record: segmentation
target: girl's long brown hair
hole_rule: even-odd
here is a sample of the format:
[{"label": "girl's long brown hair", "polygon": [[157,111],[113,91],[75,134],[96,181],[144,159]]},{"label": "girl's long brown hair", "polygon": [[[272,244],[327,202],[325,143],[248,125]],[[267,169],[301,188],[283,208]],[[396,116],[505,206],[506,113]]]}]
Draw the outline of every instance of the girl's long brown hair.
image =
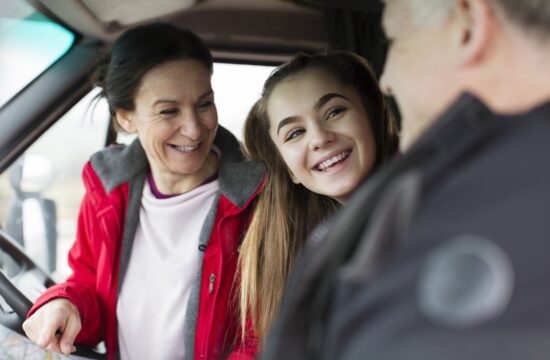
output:
[{"label": "girl's long brown hair", "polygon": [[261,98],[252,108],[245,123],[244,137],[246,150],[250,158],[263,161],[266,165],[268,173],[264,187],[258,198],[250,225],[241,247],[239,262],[240,270],[240,314],[243,336],[248,319],[261,344],[264,340],[279,309],[289,273],[292,269],[309,233],[321,222],[337,209],[338,203],[329,197],[315,193],[292,181],[287,168],[269,134],[270,127],[266,109],[269,98],[275,87],[282,81],[307,69],[320,69],[333,76],[343,84],[352,86],[356,89],[369,116],[376,143],[376,160],[373,170],[379,166],[395,152],[397,144],[396,126],[377,83],[375,75],[366,60],[352,53],[340,51],[313,55],[299,54],[290,61],[276,69],[266,81]]}]

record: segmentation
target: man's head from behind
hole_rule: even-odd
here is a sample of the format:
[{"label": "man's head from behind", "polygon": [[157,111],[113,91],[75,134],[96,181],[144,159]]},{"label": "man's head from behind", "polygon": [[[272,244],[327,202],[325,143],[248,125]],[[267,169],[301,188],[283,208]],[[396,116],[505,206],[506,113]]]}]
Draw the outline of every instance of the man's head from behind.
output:
[{"label": "man's head from behind", "polygon": [[[469,92],[481,98],[496,110],[513,110],[513,100],[510,88],[518,75],[513,72],[535,59],[521,59],[519,52],[527,53],[528,58],[536,47],[548,48],[550,32],[550,0],[385,0],[383,26],[390,43],[386,63],[381,81],[382,88],[386,93],[394,96],[402,114],[401,148],[406,150],[461,93]],[[545,54],[550,55],[550,50],[546,49]],[[504,72],[507,67],[510,73]]]}]

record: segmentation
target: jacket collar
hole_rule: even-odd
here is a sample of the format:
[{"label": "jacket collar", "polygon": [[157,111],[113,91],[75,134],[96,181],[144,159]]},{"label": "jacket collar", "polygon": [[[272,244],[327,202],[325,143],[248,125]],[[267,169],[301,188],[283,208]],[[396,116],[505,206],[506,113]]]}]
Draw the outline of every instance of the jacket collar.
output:
[{"label": "jacket collar", "polygon": [[[221,151],[219,170],[219,180],[221,193],[239,208],[245,205],[259,187],[264,177],[265,165],[259,161],[247,161],[242,153],[240,142],[227,130],[219,125],[214,143]],[[129,146],[112,146],[92,155],[91,160],[92,166],[109,194],[118,185],[131,181],[138,175],[148,170],[148,161],[140,142],[137,138]]]},{"label": "jacket collar", "polygon": [[423,135],[421,135],[411,148],[406,151],[406,153],[411,153],[417,150],[426,147],[426,145],[441,142],[440,134],[446,131],[450,128],[458,126],[462,126],[461,123],[466,122],[473,124],[481,121],[491,115],[489,108],[480,100],[471,94],[465,92],[457,98]]}]

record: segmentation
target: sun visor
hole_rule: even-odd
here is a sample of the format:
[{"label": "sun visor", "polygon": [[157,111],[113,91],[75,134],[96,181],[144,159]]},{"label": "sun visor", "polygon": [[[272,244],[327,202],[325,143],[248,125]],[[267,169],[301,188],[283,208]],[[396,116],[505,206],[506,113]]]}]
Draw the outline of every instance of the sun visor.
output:
[{"label": "sun visor", "polygon": [[83,4],[103,23],[107,23],[116,21],[121,25],[126,26],[159,18],[163,18],[170,17],[171,14],[177,13],[194,5],[199,1],[195,0],[157,0],[153,1],[149,0],[119,0],[114,2],[101,0],[82,0]]}]

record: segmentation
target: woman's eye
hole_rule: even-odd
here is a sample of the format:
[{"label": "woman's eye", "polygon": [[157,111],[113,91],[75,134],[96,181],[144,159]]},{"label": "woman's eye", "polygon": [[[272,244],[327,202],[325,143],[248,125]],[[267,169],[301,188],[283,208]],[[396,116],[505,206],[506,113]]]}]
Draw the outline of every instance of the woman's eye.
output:
[{"label": "woman's eye", "polygon": [[165,109],[160,111],[160,115],[167,116],[171,116],[177,114],[178,110],[179,109],[172,108],[170,109]]},{"label": "woman's eye", "polygon": [[303,129],[297,129],[290,131],[287,135],[285,139],[285,142],[293,139],[305,132]]},{"label": "woman's eye", "polygon": [[329,110],[326,115],[326,119],[329,119],[334,117],[347,110],[345,107],[339,106],[338,107],[334,107]]},{"label": "woman's eye", "polygon": [[210,101],[206,101],[199,103],[199,108],[202,109],[206,109],[213,105],[214,103],[213,101],[209,100]]}]

